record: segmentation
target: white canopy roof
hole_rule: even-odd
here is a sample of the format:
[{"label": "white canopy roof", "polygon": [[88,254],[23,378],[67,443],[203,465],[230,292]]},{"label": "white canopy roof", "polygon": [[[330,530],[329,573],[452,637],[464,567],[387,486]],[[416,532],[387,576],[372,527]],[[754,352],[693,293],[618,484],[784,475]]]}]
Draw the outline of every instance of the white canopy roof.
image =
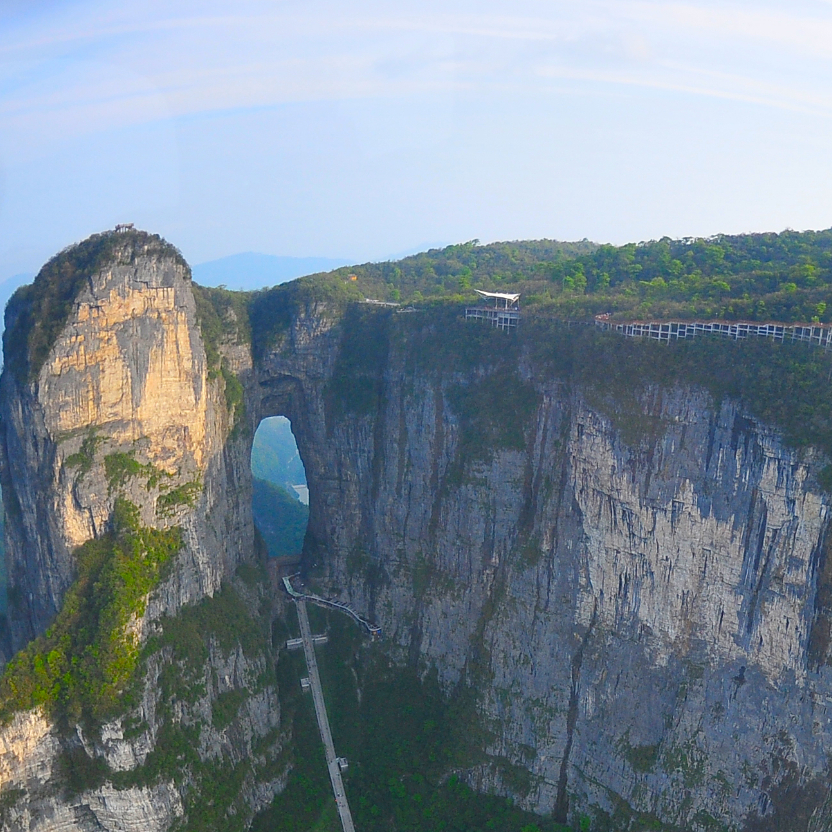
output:
[{"label": "white canopy roof", "polygon": [[487,298],[502,299],[512,303],[516,302],[520,299],[520,294],[513,294],[490,292],[475,290],[480,296]]}]

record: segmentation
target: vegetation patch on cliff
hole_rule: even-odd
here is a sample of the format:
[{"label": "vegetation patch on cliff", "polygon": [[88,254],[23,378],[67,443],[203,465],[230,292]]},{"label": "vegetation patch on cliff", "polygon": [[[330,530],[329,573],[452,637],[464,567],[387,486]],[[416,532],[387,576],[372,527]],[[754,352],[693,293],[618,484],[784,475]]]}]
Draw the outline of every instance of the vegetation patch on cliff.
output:
[{"label": "vegetation patch on cliff", "polygon": [[340,318],[351,302],[362,300],[364,295],[348,275],[335,273],[330,275],[315,275],[298,279],[267,290],[252,293],[249,308],[249,314],[252,330],[252,344],[255,360],[262,358],[270,348],[276,344],[279,338],[289,332],[292,322],[309,315],[325,318]]},{"label": "vegetation patch on cliff", "polygon": [[209,371],[214,377],[219,374],[221,365],[221,349],[223,344],[251,344],[251,329],[248,310],[250,299],[250,293],[228,290],[221,288],[210,288],[192,284],[192,288],[196,304],[197,318],[205,350]]},{"label": "vegetation patch on cliff", "polygon": [[329,412],[336,419],[348,414],[356,416],[370,415],[376,411],[382,387],[382,376],[387,360],[391,314],[389,310],[380,310],[354,304],[346,312],[343,323],[341,343],[332,376],[326,387],[326,400]]},{"label": "vegetation patch on cliff", "polygon": [[695,385],[708,391],[715,400],[730,399],[741,402],[754,417],[781,430],[787,442],[795,447],[814,446],[832,455],[832,387],[829,383],[830,359],[824,352],[798,343],[777,343],[764,339],[736,340],[705,338],[666,344],[624,338],[612,333],[602,333],[590,328],[570,328],[541,322],[527,327],[523,338],[538,367],[549,367],[554,375],[595,390],[599,396],[593,402],[607,401],[606,408],[614,422],[622,416],[632,424],[637,411],[642,412],[642,428],[650,432],[652,414],[645,411],[642,395],[649,383],[667,389],[683,384]]},{"label": "vegetation patch on cliff", "polygon": [[69,317],[77,297],[93,275],[108,264],[130,263],[139,251],[143,254],[170,258],[187,270],[187,265],[178,250],[158,236],[136,231],[124,233],[108,232],[94,235],[83,241],[66,249],[48,261],[39,272],[33,283],[19,288],[8,302],[5,314],[5,330],[3,336],[5,363],[21,384],[36,377]]},{"label": "vegetation patch on cliff", "polygon": [[523,451],[526,446],[526,433],[540,401],[540,396],[531,384],[506,368],[500,368],[494,373],[480,378],[468,384],[454,384],[448,391],[448,399],[455,414],[459,420],[461,430],[459,453],[464,460],[490,460],[495,450],[505,449]]},{"label": "vegetation patch on cliff", "polygon": [[79,546],[75,553],[79,575],[66,594],[63,607],[51,627],[12,659],[0,681],[0,721],[7,722],[16,711],[42,706],[61,722],[72,724],[82,720],[94,726],[124,709],[124,697],[130,689],[140,654],[138,638],[129,626],[144,614],[147,594],[157,585],[166,564],[182,544],[179,529],[158,530],[141,526],[137,507],[120,497],[115,504],[112,532]]},{"label": "vegetation patch on cliff", "polygon": [[180,507],[193,508],[203,488],[201,479],[197,477],[196,479],[185,482],[180,485],[160,493],[156,503],[156,511],[158,516],[167,518],[173,516]]},{"label": "vegetation patch on cliff", "polygon": [[[150,490],[158,486],[164,478],[169,478],[171,475],[150,463],[140,463],[135,457],[135,450],[125,452],[115,452],[104,456],[104,467],[110,493],[122,488],[126,484],[127,480],[136,477],[141,477],[145,479],[146,488]],[[69,464],[69,457],[66,463]]]},{"label": "vegetation patch on cliff", "polygon": [[91,470],[95,455],[96,450],[99,444],[104,441],[104,437],[100,436],[94,428],[90,428],[84,438],[78,451],[66,457],[64,464],[70,468],[77,468],[81,478]]},{"label": "vegetation patch on cliff", "polygon": [[634,771],[641,773],[647,773],[652,771],[658,761],[660,746],[656,744],[650,744],[632,745],[630,741],[630,729],[616,742],[616,748],[630,764]]},{"label": "vegetation patch on cliff", "polygon": [[[143,663],[148,667],[152,656],[162,663],[158,679],[160,690],[156,716],[160,726],[154,747],[142,765],[132,771],[109,774],[116,787],[148,786],[164,780],[186,785],[185,816],[177,828],[184,832],[242,832],[250,815],[247,802],[251,794],[243,786],[253,778],[264,782],[282,773],[281,762],[275,750],[279,737],[273,732],[255,739],[256,749],[251,758],[233,761],[224,753],[206,760],[198,753],[204,730],[224,731],[231,727],[250,698],[276,683],[270,660],[266,617],[253,601],[264,592],[266,577],[261,567],[247,564],[240,584],[225,583],[214,596],[182,609],[176,616],[161,618],[159,631],[148,640],[143,652]],[[218,692],[219,681],[212,670],[211,657],[219,653],[226,658],[238,650],[261,671],[255,678],[235,679],[235,686]],[[205,701],[210,705],[210,719],[205,718]]]},{"label": "vegetation patch on cliff", "polygon": [[[210,642],[214,640],[222,651],[227,654],[239,645],[246,657],[253,658],[263,655],[267,649],[267,637],[239,594],[231,584],[224,584],[214,596],[182,609],[178,616],[161,618],[161,633],[148,640],[146,651],[150,654],[166,647],[171,649],[173,658],[182,671],[184,679],[192,678],[194,674],[202,671],[208,659]],[[181,691],[174,687],[169,693],[175,698]]]}]

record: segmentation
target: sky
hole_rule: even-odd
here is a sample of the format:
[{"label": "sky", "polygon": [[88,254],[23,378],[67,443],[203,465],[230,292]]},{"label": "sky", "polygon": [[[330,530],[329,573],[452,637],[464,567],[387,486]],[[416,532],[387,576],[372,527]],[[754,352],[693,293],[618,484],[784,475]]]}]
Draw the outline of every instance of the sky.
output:
[{"label": "sky", "polygon": [[745,1],[557,0],[418,0],[390,2],[155,0],[116,4],[100,0],[0,0],[0,282],[22,272],[35,272],[49,256],[75,241],[124,221],[165,236],[194,264],[249,250],[283,256],[379,260],[450,242],[548,238],[625,242],[660,238],[832,226],[832,0]]}]

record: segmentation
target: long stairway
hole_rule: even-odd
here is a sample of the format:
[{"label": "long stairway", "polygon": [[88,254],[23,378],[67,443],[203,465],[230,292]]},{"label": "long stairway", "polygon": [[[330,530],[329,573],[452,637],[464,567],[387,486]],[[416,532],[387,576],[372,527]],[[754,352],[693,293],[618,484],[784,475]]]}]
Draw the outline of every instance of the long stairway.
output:
[{"label": "long stairway", "polygon": [[325,704],[323,696],[305,600],[301,597],[294,597],[298,615],[300,628],[318,725],[324,746],[327,766],[337,807],[344,832],[355,832],[354,826],[345,792],[339,764],[336,756]]}]

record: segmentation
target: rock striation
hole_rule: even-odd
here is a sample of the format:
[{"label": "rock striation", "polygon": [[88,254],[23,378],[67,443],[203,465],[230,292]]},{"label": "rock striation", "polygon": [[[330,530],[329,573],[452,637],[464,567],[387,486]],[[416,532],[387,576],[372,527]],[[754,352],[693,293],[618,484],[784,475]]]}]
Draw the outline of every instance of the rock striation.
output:
[{"label": "rock striation", "polygon": [[[140,509],[143,522],[156,526],[183,525],[186,541],[175,572],[175,583],[164,592],[164,611],[173,612],[182,604],[213,593],[253,544],[246,489],[250,484],[244,450],[225,449],[232,416],[226,409],[222,381],[211,377],[199,331],[189,271],[175,249],[143,234],[115,235],[105,262],[92,274],[74,300],[72,311],[42,364],[25,378],[9,371],[2,375],[2,406],[4,491],[8,493],[9,583],[14,587],[10,616],[13,650],[43,631],[55,615],[74,574],[71,552],[84,542],[106,530],[120,486]],[[159,511],[160,496],[191,483],[200,485],[194,506],[176,506],[169,512]],[[158,477],[126,476],[125,455],[159,471]],[[10,306],[9,337],[20,337],[15,320],[23,313],[17,306]]]},{"label": "rock striation", "polygon": [[[443,334],[440,328],[395,314],[376,329],[385,346],[362,365],[350,343],[359,327],[316,331],[312,309],[297,320],[257,368],[260,390],[292,390],[277,407],[292,418],[310,487],[310,523],[306,545],[307,567],[330,591],[374,616],[404,661],[436,668],[446,687],[472,686],[489,741],[489,762],[468,773],[472,785],[510,795],[532,810],[575,822],[584,814],[618,829],[641,823],[669,829],[817,830],[829,827],[832,670],[828,667],[829,629],[823,610],[828,587],[829,497],[816,483],[822,455],[788,448],[777,431],[753,419],[734,401],[717,402],[701,388],[643,386],[633,424],[623,424],[601,392],[535,363],[521,350],[508,375],[488,358],[457,370],[458,362],[417,362]],[[531,776],[521,792],[503,773],[520,768]],[[522,442],[497,424],[505,414],[521,426]],[[368,397],[355,393],[371,381]]]}]

